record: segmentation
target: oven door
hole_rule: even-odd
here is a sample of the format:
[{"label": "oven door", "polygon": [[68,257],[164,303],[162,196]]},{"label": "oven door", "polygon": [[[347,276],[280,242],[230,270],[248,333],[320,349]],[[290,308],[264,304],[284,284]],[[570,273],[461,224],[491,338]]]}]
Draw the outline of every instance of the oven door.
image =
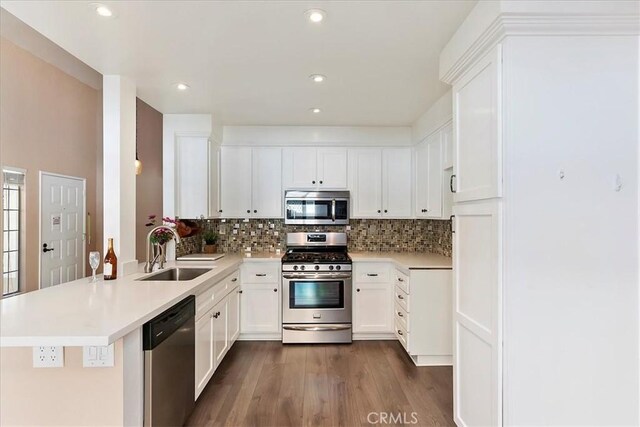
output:
[{"label": "oven door", "polygon": [[329,199],[321,198],[285,198],[285,224],[312,225],[344,225],[348,224],[348,214],[349,208],[348,203],[348,199],[342,198]]},{"label": "oven door", "polygon": [[352,290],[351,275],[342,273],[319,273],[315,274],[301,273],[284,273],[283,278],[283,323],[351,323],[352,303]]}]

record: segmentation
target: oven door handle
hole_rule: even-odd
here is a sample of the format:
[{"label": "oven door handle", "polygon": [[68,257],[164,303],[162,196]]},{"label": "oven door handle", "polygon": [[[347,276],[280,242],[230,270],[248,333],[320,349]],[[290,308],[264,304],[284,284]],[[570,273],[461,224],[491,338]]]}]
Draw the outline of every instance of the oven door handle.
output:
[{"label": "oven door handle", "polygon": [[336,331],[347,330],[351,329],[351,325],[339,326],[286,326],[286,325],[282,328],[286,330],[299,331]]},{"label": "oven door handle", "polygon": [[318,274],[296,273],[292,273],[290,274],[283,274],[283,278],[288,279],[347,279],[351,278],[351,274]]}]

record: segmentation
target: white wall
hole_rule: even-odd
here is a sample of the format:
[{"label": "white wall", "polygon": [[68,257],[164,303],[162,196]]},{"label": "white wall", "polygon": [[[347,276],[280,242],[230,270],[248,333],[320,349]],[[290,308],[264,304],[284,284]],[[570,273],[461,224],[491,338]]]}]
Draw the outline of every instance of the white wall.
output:
[{"label": "white wall", "polygon": [[[505,107],[508,112],[505,137],[505,252],[504,408],[506,425],[639,425],[639,354],[638,149],[639,145],[638,118],[638,38],[631,36],[585,36],[581,37],[532,37],[510,38],[504,47]],[[615,191],[616,176],[620,176],[621,190]]]},{"label": "white wall", "polygon": [[421,116],[420,116],[412,126],[412,139],[413,143],[419,143],[432,133],[452,119],[452,94],[450,89],[439,99]]},{"label": "white wall", "polygon": [[195,114],[191,115],[183,114],[165,114],[163,117],[163,216],[167,216],[171,217],[175,216],[175,146],[176,134],[187,133],[201,133],[211,135],[214,139],[213,130],[213,120],[211,115],[207,114]]},{"label": "white wall", "polygon": [[411,127],[374,127],[352,126],[224,126],[223,135],[223,145],[262,145],[281,146],[288,145],[367,146],[376,146],[389,145],[406,146],[411,145]]}]

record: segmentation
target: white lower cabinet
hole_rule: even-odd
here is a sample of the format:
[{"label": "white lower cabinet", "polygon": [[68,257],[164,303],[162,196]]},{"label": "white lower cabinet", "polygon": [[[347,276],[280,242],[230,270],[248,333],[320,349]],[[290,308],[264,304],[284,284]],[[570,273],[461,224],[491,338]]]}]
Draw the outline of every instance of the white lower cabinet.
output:
[{"label": "white lower cabinet", "polygon": [[452,283],[451,270],[417,270],[410,270],[408,274],[399,270],[395,270],[393,303],[394,317],[394,327],[396,336],[416,365],[422,366],[433,365],[452,365]]},{"label": "white lower cabinet", "polygon": [[208,382],[237,337],[238,333],[239,301],[238,297],[239,285],[238,277],[240,273],[236,271],[200,294],[196,296],[195,350],[195,394],[196,400]]},{"label": "white lower cabinet", "polygon": [[353,306],[353,332],[358,339],[373,339],[380,338],[380,335],[394,333],[394,324],[392,304],[392,285],[389,279],[390,264],[386,263],[354,263]]},{"label": "white lower cabinet", "polygon": [[280,262],[272,262],[245,263],[241,267],[241,285],[240,310],[241,314],[240,321],[240,332],[245,339],[260,339],[269,340],[281,338],[282,331],[281,322]]}]

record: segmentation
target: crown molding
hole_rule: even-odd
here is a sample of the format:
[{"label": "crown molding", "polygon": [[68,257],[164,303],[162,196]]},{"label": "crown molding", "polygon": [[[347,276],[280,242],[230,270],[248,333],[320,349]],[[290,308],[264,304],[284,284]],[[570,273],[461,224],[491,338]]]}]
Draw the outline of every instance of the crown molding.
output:
[{"label": "crown molding", "polygon": [[640,15],[589,15],[525,14],[503,13],[497,17],[475,41],[452,64],[447,71],[442,74],[440,78],[443,82],[452,85],[468,67],[506,37],[511,36],[635,36],[640,35]]}]

